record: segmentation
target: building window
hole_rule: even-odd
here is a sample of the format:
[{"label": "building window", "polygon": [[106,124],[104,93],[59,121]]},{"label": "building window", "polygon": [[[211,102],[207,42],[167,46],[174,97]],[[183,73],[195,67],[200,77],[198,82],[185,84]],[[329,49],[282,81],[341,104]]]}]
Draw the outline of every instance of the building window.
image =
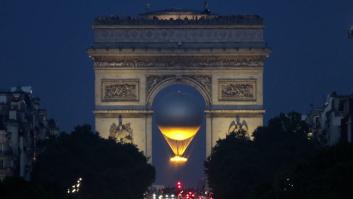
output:
[{"label": "building window", "polygon": [[4,169],[5,168],[4,161],[5,160],[0,160],[0,169]]},{"label": "building window", "polygon": [[5,104],[7,102],[7,98],[6,95],[0,95],[0,105],[1,103]]},{"label": "building window", "polygon": [[0,153],[4,153],[5,151],[5,144],[4,143],[0,143]]},{"label": "building window", "polygon": [[344,109],[344,101],[340,101],[339,104],[339,111],[343,111]]},{"label": "building window", "polygon": [[9,112],[9,119],[16,120],[17,118],[17,111],[13,110],[12,110],[10,111]]}]

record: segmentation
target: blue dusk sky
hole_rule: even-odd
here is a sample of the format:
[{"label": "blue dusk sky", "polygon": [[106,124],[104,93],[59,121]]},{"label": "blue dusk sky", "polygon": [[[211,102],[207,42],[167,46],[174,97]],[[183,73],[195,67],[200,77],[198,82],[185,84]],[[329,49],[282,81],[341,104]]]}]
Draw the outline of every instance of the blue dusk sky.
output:
[{"label": "blue dusk sky", "polygon": [[[115,0],[0,0],[0,90],[6,90],[13,86],[20,85],[29,85],[33,87],[34,95],[41,98],[42,106],[48,110],[49,116],[55,119],[62,130],[69,131],[76,125],[86,123],[93,124],[94,94],[94,77],[92,64],[86,52],[91,45],[93,40],[92,25],[93,21],[96,16],[116,15],[133,16],[145,11],[145,4],[150,3],[150,10],[155,10],[171,8],[196,9],[203,9],[203,0],[131,0],[127,1]],[[270,58],[266,61],[264,80],[264,103],[266,110],[265,121],[279,113],[294,110],[305,113],[309,110],[311,104],[321,105],[329,93],[336,91],[340,94],[353,94],[353,40],[347,39],[347,31],[353,23],[353,0],[348,0],[209,0],[209,7],[211,11],[221,15],[256,14],[262,16],[265,20],[265,38],[272,51]],[[193,178],[187,181],[194,185],[201,174],[195,174]],[[202,162],[198,162],[191,172],[202,168]],[[159,176],[159,183],[169,183],[173,180],[165,181]],[[194,93],[185,87],[185,92]],[[199,99],[196,92],[195,99]],[[176,90],[169,89],[170,93]]]}]

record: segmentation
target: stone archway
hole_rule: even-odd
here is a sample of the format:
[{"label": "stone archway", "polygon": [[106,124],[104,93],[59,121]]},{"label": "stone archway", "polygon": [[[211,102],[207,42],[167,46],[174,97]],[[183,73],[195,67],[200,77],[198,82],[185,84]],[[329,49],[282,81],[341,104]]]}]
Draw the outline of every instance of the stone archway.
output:
[{"label": "stone archway", "polygon": [[[266,47],[263,37],[263,19],[256,16],[217,16],[205,13],[178,11],[174,11],[155,12],[149,13],[133,19],[129,18],[101,17],[96,19],[94,27],[95,37],[93,47],[87,50],[93,62],[95,73],[95,121],[96,129],[102,137],[109,137],[112,126],[121,117],[119,122],[120,126],[128,126],[133,141],[148,157],[152,158],[152,101],[159,91],[168,86],[177,83],[189,85],[195,88],[204,98],[206,105],[206,155],[210,155],[211,149],[219,138],[224,138],[230,131],[246,125],[249,133],[263,124],[263,69],[264,63],[270,52]],[[165,19],[168,17],[183,16],[183,19]]]},{"label": "stone archway", "polygon": [[148,109],[151,109],[153,101],[155,97],[160,91],[169,86],[175,84],[183,84],[188,85],[196,89],[202,96],[205,102],[207,109],[212,103],[212,97],[211,99],[212,94],[211,89],[212,91],[212,77],[207,75],[170,75],[155,75],[147,76],[146,80],[147,84],[147,88],[146,89],[147,93],[146,98],[146,105]]},{"label": "stone archway", "polygon": [[[177,84],[185,85],[190,86],[196,90],[202,97],[204,101],[206,110],[211,106],[212,102],[211,94],[212,80],[211,76],[205,75],[179,75],[163,74],[155,75],[147,76],[146,80],[147,84],[146,93],[147,91],[146,100],[146,109],[149,110],[154,111],[152,107],[155,97],[164,89],[170,86]],[[146,129],[147,137],[153,137],[152,124],[150,128]],[[152,139],[150,145],[152,146]],[[151,149],[151,156],[152,154],[152,148]]]}]

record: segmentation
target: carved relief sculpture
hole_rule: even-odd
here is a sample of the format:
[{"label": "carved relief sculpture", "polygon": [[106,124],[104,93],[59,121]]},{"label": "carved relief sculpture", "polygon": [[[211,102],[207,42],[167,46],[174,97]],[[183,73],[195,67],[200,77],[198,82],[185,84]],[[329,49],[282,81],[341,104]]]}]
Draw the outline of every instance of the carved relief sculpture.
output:
[{"label": "carved relief sculpture", "polygon": [[266,58],[267,57],[260,55],[255,56],[211,56],[207,57],[201,56],[191,56],[183,57],[183,59],[173,56],[167,56],[147,57],[130,56],[132,57],[123,56],[107,58],[108,57],[95,57],[94,62],[95,67],[102,68],[109,67],[118,68],[131,67],[136,68],[151,67],[155,68],[162,67],[166,67],[170,68],[175,67],[224,67],[247,66],[261,66]]},{"label": "carved relief sculpture", "polygon": [[251,101],[256,100],[256,80],[248,80],[228,79],[220,79],[218,84],[219,86],[219,91],[218,93],[220,102],[221,101]]},{"label": "carved relief sculpture", "polygon": [[105,79],[103,80],[102,81],[102,101],[104,102],[125,101],[138,101],[139,99],[139,80],[137,79],[123,79],[113,80],[115,79],[109,80]]},{"label": "carved relief sculpture", "polygon": [[211,97],[212,85],[212,77],[208,75],[190,75],[189,77],[194,79],[204,87]]},{"label": "carved relief sculpture", "polygon": [[230,124],[228,130],[228,134],[234,133],[238,135],[239,136],[243,137],[247,137],[248,135],[248,126],[246,121],[245,120],[241,121],[239,116],[237,116]]},{"label": "carved relief sculpture", "polygon": [[133,142],[133,138],[132,134],[133,132],[130,123],[127,123],[123,124],[121,114],[119,117],[119,124],[117,125],[114,123],[111,125],[109,134],[109,138],[112,139],[113,139],[120,143],[131,143]]},{"label": "carved relief sculpture", "polygon": [[146,77],[146,84],[147,82],[146,88],[147,94],[148,96],[150,92],[151,92],[154,87],[165,80],[169,79],[170,78],[174,78],[177,76],[173,75],[151,75]]},{"label": "carved relief sculpture", "polygon": [[258,29],[191,29],[174,29],[170,28],[166,29],[159,28],[159,29],[152,28],[136,29],[131,28],[127,30],[124,28],[110,30],[112,29],[100,29],[96,30],[95,39],[96,42],[117,42],[115,43],[124,42],[176,42],[180,41],[185,42],[243,42],[252,41],[263,42],[263,37],[262,30]]}]

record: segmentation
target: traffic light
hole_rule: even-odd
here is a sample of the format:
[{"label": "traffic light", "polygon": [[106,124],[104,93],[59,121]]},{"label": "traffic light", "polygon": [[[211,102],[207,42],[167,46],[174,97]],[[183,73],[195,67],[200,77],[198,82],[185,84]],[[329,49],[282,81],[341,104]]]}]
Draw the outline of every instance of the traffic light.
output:
[{"label": "traffic light", "polygon": [[179,180],[176,185],[177,190],[181,190],[182,188],[182,184]]}]

